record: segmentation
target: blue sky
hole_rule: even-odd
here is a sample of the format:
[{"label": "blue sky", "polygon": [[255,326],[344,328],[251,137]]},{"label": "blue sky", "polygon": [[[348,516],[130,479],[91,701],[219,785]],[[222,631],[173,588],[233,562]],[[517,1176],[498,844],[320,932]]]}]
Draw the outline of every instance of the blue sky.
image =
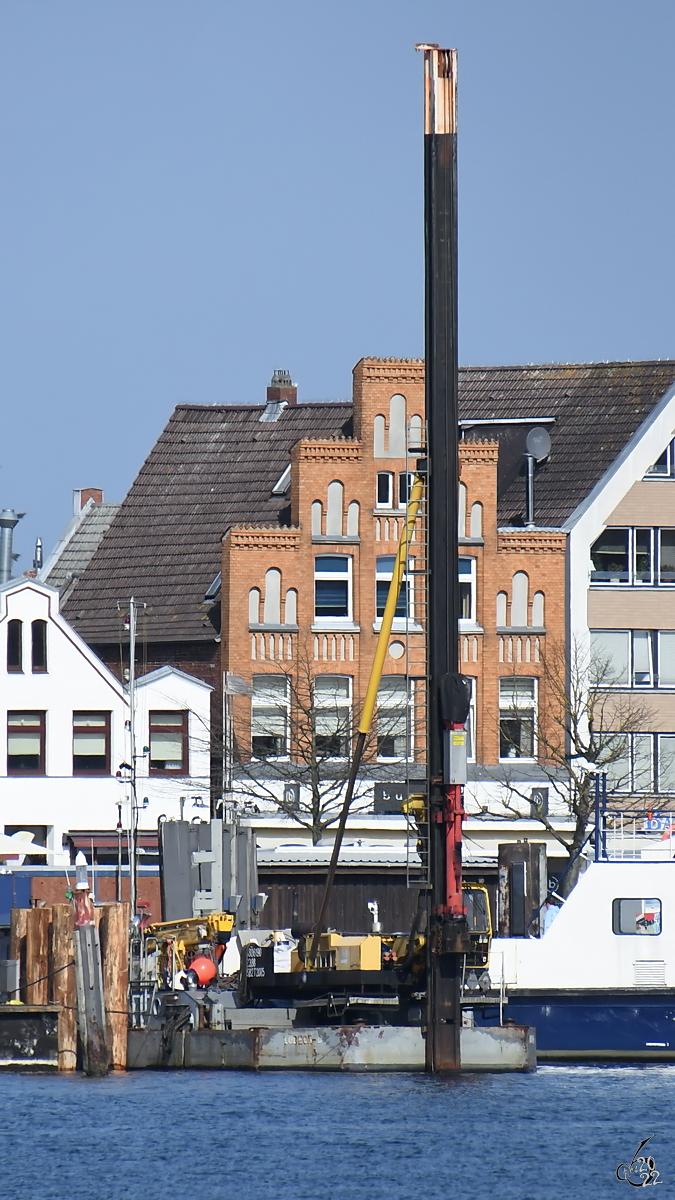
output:
[{"label": "blue sky", "polygon": [[418,40],[458,46],[460,88],[460,361],[477,364],[675,357],[672,287],[675,114],[672,96],[675,19],[673,0],[566,0],[565,5],[532,0],[345,0],[333,5],[305,0],[6,0],[0,9],[0,386],[1,390],[0,505],[27,511],[15,534],[20,571],[29,566],[36,533],[49,550],[69,519],[72,487],[103,486],[109,499],[121,499],[176,403],[259,402],[274,367],[289,367],[304,399],[348,397],[353,364],[363,355],[419,356],[423,351],[421,57],[413,51]]}]

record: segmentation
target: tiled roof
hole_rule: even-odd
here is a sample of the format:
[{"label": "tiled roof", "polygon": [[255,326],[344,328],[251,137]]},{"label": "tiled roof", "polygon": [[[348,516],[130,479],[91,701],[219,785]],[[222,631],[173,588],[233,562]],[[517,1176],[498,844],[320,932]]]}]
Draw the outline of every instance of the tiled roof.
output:
[{"label": "tiled roof", "polygon": [[309,403],[285,408],[276,422],[261,422],[262,406],[178,406],[140,471],[109,530],[65,606],[64,613],[85,640],[95,644],[116,641],[121,631],[117,603],[132,595],[147,606],[143,624],[149,638],[156,640],[213,640],[214,631],[202,606],[205,592],[220,569],[221,538],[231,525],[246,522],[277,525],[287,522],[288,496],[271,494],[297,442],[304,437],[339,437],[351,434],[351,403]]},{"label": "tiled roof", "polygon": [[[302,438],[351,436],[351,405],[347,403],[312,403],[286,407],[277,422],[260,422],[262,406],[179,406],[147,459],[110,528],[66,603],[65,614],[88,642],[116,642],[120,631],[117,601],[133,595],[147,604],[147,636],[158,641],[213,639],[214,633],[203,607],[204,594],[220,569],[220,538],[232,524],[250,523],[276,526],[287,522],[288,498],[271,492],[288,463],[291,447]],[[464,436],[499,438],[499,522],[504,525],[524,523],[523,452],[528,429],[550,417],[551,458],[536,473],[536,518],[539,525],[559,526],[590,491],[675,380],[675,361],[463,368],[460,373],[460,418],[475,425]],[[526,419],[524,424],[499,424],[516,418]]]},{"label": "tiled roof", "polygon": [[[501,525],[523,524],[525,512],[525,481],[523,471],[523,454],[528,430],[548,417],[556,420],[546,426],[551,436],[552,448],[548,461],[536,470],[535,514],[538,525],[559,527],[593,488],[675,380],[675,361],[666,361],[475,368],[464,368],[460,374],[460,419],[476,421],[474,428],[465,430],[466,438],[498,438],[500,443],[498,477],[498,520]],[[531,424],[511,425],[479,424],[514,418],[531,418]]]},{"label": "tiled roof", "polygon": [[40,573],[40,580],[58,590],[63,603],[79,578],[83,574],[120,506],[112,503],[97,503],[90,499],[78,516],[73,519]]}]

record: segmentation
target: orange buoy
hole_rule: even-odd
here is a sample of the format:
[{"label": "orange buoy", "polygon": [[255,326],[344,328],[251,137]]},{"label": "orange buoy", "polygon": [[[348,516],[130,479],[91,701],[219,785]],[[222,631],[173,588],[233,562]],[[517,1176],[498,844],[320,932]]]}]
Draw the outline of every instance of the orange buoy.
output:
[{"label": "orange buoy", "polygon": [[217,973],[217,968],[215,963],[209,958],[204,955],[198,955],[189,965],[190,970],[194,971],[201,986],[207,986],[215,977]]}]

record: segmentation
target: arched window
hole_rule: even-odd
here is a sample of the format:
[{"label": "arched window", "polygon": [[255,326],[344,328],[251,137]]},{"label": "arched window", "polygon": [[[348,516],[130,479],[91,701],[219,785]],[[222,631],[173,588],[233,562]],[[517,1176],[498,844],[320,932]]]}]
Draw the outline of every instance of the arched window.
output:
[{"label": "arched window", "polygon": [[43,673],[47,672],[47,622],[43,620],[34,620],[31,625],[32,673]]},{"label": "arched window", "polygon": [[281,572],[275,568],[271,568],[265,574],[264,625],[279,625],[281,621],[280,607],[281,593]]},{"label": "arched window", "polygon": [[376,507],[390,509],[393,505],[393,485],[394,475],[390,472],[377,472],[376,502]]},{"label": "arched window", "polygon": [[23,624],[21,620],[13,619],[8,622],[7,639],[7,671],[10,673],[21,673],[23,669],[22,636],[22,632]]},{"label": "arched window", "polygon": [[297,625],[297,590],[292,588],[287,590],[285,599],[284,622],[287,625]]},{"label": "arched window", "polygon": [[252,588],[249,593],[249,624],[260,624],[260,590],[257,588]]},{"label": "arched window", "polygon": [[470,519],[470,535],[473,539],[482,537],[482,525],[483,507],[480,502],[476,502],[471,506]]},{"label": "arched window", "polygon": [[458,489],[458,536],[463,539],[466,535],[466,520],[467,498],[467,489],[466,485],[460,482]]},{"label": "arched window", "polygon": [[338,481],[333,481],[328,485],[327,496],[326,537],[342,537],[343,531],[343,499],[344,491],[343,484]]},{"label": "arched window", "polygon": [[375,416],[374,421],[374,458],[385,457],[385,417],[380,414]]},{"label": "arched window", "polygon": [[514,627],[527,627],[528,620],[529,579],[525,572],[519,571],[514,574],[512,581],[511,620],[510,624]]},{"label": "arched window", "polygon": [[311,532],[313,537],[320,537],[322,534],[322,519],[323,507],[321,501],[313,501],[311,508]]},{"label": "arched window", "polygon": [[502,628],[507,626],[507,592],[501,591],[497,594],[496,609],[496,626]]},{"label": "arched window", "polygon": [[545,624],[544,603],[544,593],[540,591],[536,591],[533,597],[532,608],[532,626],[543,628]]},{"label": "arched window", "polygon": [[404,395],[396,394],[390,399],[390,410],[388,456],[405,458],[407,453],[406,438],[406,401]]},{"label": "arched window", "polygon": [[409,449],[414,450],[421,449],[423,444],[422,439],[422,418],[418,415],[414,415],[410,418],[409,441]]},{"label": "arched window", "polygon": [[359,503],[355,501],[349,503],[347,519],[347,535],[350,537],[359,537]]}]

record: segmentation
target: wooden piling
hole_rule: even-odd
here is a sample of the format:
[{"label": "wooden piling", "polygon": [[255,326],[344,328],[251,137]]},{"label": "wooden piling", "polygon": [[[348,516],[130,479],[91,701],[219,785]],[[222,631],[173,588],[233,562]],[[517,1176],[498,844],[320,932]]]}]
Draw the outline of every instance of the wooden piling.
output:
[{"label": "wooden piling", "polygon": [[129,956],[130,905],[126,903],[111,903],[103,906],[100,927],[103,963],[103,981],[111,1064],[114,1070],[126,1070],[127,1060]]},{"label": "wooden piling", "polygon": [[27,914],[26,937],[26,998],[29,1005],[45,1005],[49,1003],[49,928],[51,920],[51,908],[44,907],[26,910]]},{"label": "wooden piling", "polygon": [[26,1001],[25,985],[27,980],[26,971],[26,939],[27,919],[29,910],[24,908],[15,908],[11,910],[10,927],[10,958],[20,961],[20,980],[19,995],[14,998]]},{"label": "wooden piling", "polygon": [[77,1000],[74,961],[73,932],[73,909],[71,904],[56,904],[52,906],[51,967],[51,1001],[62,1006],[59,1016],[58,1039],[58,1053],[59,1071],[75,1071],[77,1064]]}]

